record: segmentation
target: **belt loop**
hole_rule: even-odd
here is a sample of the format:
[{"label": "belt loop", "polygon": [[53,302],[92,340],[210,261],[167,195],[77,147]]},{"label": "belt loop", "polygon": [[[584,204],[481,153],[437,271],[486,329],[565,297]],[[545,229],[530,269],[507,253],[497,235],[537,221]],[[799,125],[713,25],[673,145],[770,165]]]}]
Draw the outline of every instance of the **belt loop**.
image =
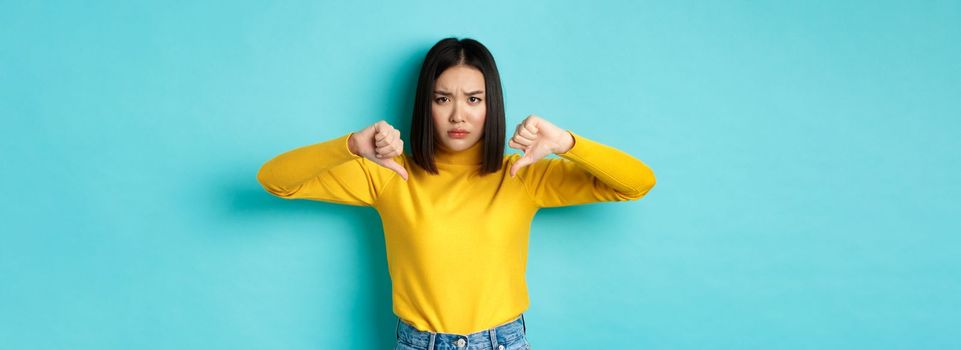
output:
[{"label": "belt loop", "polygon": [[427,350],[434,350],[434,347],[435,343],[436,333],[432,332],[430,332],[430,336],[429,343]]},{"label": "belt loop", "polygon": [[400,321],[401,323],[399,316],[398,318],[395,330],[395,336],[398,340],[399,339],[399,335]]},{"label": "belt loop", "polygon": [[522,312],[521,317],[521,319],[524,333],[525,335],[527,334],[526,329],[526,320],[524,319],[524,315]]},{"label": "belt loop", "polygon": [[493,349],[497,349],[496,331],[495,328],[497,327],[489,329],[489,334],[491,342],[492,348]]}]

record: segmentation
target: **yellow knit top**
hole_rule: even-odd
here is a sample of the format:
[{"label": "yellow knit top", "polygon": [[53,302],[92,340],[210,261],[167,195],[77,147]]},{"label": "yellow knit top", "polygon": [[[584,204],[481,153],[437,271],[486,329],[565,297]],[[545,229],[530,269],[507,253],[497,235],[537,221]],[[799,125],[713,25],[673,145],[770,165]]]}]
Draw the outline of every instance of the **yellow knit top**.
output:
[{"label": "yellow knit top", "polygon": [[305,199],[376,208],[382,219],[392,293],[393,313],[420,330],[464,335],[494,327],[516,318],[529,307],[529,300],[525,277],[531,221],[539,208],[576,205],[595,202],[638,200],[656,184],[652,170],[641,161],[622,151],[568,131],[575,140],[573,147],[556,158],[546,157],[521,169],[511,178],[509,170],[522,154],[505,155],[501,172],[479,176],[483,152],[482,140],[461,152],[446,152],[438,148],[434,158],[440,174],[430,174],[415,164],[411,156],[403,154],[393,158],[410,174],[407,182],[395,172],[349,151],[348,139],[352,133],[285,152],[266,162],[258,172],[258,180],[269,193],[287,199]]}]

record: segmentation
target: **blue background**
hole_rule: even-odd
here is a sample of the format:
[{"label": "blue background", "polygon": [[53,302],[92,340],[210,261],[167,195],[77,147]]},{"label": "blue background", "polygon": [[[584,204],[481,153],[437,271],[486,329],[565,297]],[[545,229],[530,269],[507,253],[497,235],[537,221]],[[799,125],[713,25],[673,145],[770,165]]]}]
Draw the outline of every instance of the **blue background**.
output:
[{"label": "blue background", "polygon": [[960,1],[914,1],[546,2],[261,2],[45,2],[4,0],[0,9],[0,99],[2,167],[0,174],[0,343],[4,349],[387,349],[393,345],[394,326],[381,223],[374,209],[271,197],[255,180],[264,161],[286,150],[340,136],[383,119],[407,132],[418,66],[431,45],[447,36],[476,38],[489,47],[501,68],[510,129],[530,113],[637,156],[655,170],[658,185],[641,201],[542,210],[533,222],[528,277],[532,303],[527,315],[529,338],[535,349],[624,348],[645,349],[961,349],[961,243],[959,222],[961,107],[961,7]]}]

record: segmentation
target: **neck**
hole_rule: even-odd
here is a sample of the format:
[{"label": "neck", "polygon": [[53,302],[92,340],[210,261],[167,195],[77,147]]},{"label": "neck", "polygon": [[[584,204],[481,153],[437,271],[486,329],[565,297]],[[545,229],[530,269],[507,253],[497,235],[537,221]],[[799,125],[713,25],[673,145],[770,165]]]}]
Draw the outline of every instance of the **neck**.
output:
[{"label": "neck", "polygon": [[479,141],[468,148],[460,151],[452,151],[444,147],[442,144],[438,143],[434,154],[435,163],[462,165],[479,165],[483,163],[484,148],[483,141]]}]

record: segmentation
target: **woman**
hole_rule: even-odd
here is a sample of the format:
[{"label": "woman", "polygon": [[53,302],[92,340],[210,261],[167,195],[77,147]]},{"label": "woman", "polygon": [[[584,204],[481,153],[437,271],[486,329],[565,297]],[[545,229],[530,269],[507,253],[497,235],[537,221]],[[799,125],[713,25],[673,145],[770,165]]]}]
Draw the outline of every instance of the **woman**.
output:
[{"label": "woman", "polygon": [[[417,85],[410,136],[412,155],[405,154],[400,131],[383,121],[330,140],[290,150],[266,162],[258,173],[258,180],[269,193],[287,199],[306,199],[376,208],[382,219],[392,288],[393,310],[397,317],[397,349],[529,349],[523,312],[530,306],[525,278],[530,224],[539,208],[576,205],[595,202],[638,200],[656,184],[652,170],[641,161],[621,151],[559,127],[533,114],[517,125],[508,145],[524,153],[504,156],[505,118],[501,84],[495,62],[487,48],[475,40],[447,38],[432,46],[423,63]],[[544,158],[552,152],[561,158]]]}]

